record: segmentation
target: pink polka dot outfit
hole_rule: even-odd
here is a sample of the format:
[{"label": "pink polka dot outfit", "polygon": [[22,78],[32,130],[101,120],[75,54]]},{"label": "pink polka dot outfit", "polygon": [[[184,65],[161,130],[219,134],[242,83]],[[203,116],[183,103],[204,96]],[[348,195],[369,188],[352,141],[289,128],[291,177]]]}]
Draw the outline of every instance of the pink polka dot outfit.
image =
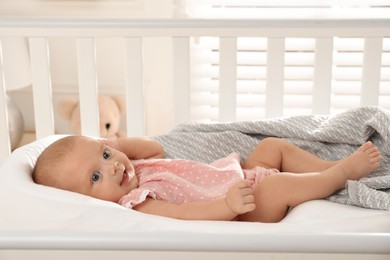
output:
[{"label": "pink polka dot outfit", "polygon": [[243,179],[254,180],[254,186],[267,176],[278,172],[277,170],[258,167],[248,170],[241,169],[240,160],[238,154],[234,153],[224,158],[216,161],[210,164],[206,164],[194,161],[178,159],[164,159],[138,160],[133,162],[134,167],[139,183],[139,187],[130,191],[129,193],[121,198],[118,203],[126,207],[131,208],[143,202],[147,196],[155,199],[162,200],[177,204],[213,200],[225,196],[229,188],[237,182]]}]

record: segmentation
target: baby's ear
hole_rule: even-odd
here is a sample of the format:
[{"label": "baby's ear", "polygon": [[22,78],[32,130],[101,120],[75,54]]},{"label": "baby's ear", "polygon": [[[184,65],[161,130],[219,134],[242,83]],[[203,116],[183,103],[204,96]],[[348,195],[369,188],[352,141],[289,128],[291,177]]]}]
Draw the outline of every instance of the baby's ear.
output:
[{"label": "baby's ear", "polygon": [[121,114],[125,111],[125,105],[124,101],[121,97],[115,96],[110,96],[116,104],[117,105],[119,110]]},{"label": "baby's ear", "polygon": [[76,107],[77,107],[78,101],[74,99],[65,99],[60,101],[58,107],[60,116],[67,120],[70,120],[73,112]]}]

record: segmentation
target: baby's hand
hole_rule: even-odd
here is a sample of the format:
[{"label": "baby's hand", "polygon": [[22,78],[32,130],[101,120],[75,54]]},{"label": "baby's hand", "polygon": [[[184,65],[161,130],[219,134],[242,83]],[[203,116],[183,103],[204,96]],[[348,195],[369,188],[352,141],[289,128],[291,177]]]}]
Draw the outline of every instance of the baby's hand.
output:
[{"label": "baby's hand", "polygon": [[110,147],[115,148],[113,149],[119,150],[119,146],[118,139],[99,139],[99,141],[105,144]]},{"label": "baby's hand", "polygon": [[248,180],[244,180],[239,182],[234,185],[229,189],[225,198],[226,203],[230,210],[236,214],[240,215],[254,210],[255,209],[254,196],[253,197],[252,192],[251,185],[252,187],[252,182]]}]

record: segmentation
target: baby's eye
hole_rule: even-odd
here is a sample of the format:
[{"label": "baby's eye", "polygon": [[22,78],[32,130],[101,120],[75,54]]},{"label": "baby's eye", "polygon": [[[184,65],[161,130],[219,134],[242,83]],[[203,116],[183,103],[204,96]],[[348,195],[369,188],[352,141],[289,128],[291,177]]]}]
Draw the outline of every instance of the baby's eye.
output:
[{"label": "baby's eye", "polygon": [[110,151],[108,150],[104,150],[103,155],[103,157],[105,160],[109,159],[110,155]]},{"label": "baby's eye", "polygon": [[94,172],[93,173],[91,177],[92,184],[93,183],[95,183],[99,181],[100,177],[100,172],[96,172],[98,171]]}]

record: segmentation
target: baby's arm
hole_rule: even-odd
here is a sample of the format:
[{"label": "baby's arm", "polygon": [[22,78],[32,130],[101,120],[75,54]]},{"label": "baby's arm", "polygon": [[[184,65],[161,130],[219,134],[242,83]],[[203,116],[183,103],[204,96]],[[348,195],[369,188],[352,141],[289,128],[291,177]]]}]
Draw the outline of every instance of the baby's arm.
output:
[{"label": "baby's arm", "polygon": [[178,219],[189,220],[234,220],[238,215],[253,211],[255,208],[254,199],[251,188],[251,182],[247,181],[241,181],[230,188],[225,198],[222,198],[205,202],[194,202],[184,203],[179,205],[159,200],[148,198],[142,203],[133,208],[134,209],[145,213]]},{"label": "baby's arm", "polygon": [[144,137],[126,137],[128,138],[108,139],[103,139],[103,142],[109,146],[120,151],[124,153],[131,159],[143,159],[160,158],[164,158],[164,151],[162,145],[156,141],[150,138]]}]

